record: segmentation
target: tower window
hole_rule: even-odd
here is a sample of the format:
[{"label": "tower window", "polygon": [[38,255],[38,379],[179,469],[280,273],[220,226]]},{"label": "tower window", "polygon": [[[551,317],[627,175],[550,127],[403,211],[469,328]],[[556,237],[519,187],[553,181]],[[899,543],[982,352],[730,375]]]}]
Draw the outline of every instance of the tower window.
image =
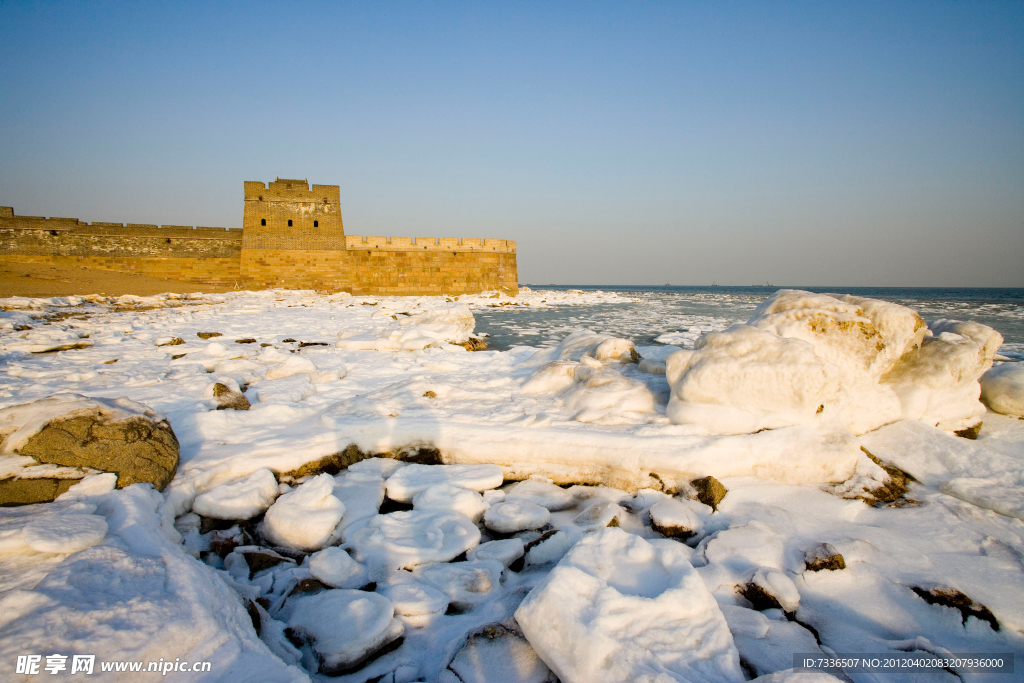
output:
[{"label": "tower window", "polygon": [[316,220],[314,220],[313,226],[316,227],[318,227],[318,221]]},{"label": "tower window", "polygon": [[261,219],[261,226],[265,226],[266,224],[266,219],[264,218],[265,219]]},{"label": "tower window", "polygon": [[288,225],[290,228],[293,224],[293,222],[290,218],[288,221]]}]

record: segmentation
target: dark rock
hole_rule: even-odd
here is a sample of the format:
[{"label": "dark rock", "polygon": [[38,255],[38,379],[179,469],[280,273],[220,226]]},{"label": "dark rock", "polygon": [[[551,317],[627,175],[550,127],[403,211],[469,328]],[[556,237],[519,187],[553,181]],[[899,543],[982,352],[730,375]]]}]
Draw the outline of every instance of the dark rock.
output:
[{"label": "dark rock", "polygon": [[289,483],[302,477],[326,473],[333,476],[349,466],[373,456],[363,452],[354,444],[350,444],[343,451],[331,454],[305,464],[295,469],[279,473],[279,481]]},{"label": "dark rock", "polygon": [[329,344],[324,342],[299,342],[299,348],[302,348],[316,346],[329,346]]},{"label": "dark rock", "polygon": [[188,354],[176,354],[171,356],[171,360],[176,360],[184,357]]},{"label": "dark rock", "polygon": [[781,605],[775,596],[772,595],[756,584],[752,582],[737,588],[737,592],[752,604],[754,610],[761,611],[774,608],[781,609]]},{"label": "dark rock", "polygon": [[80,479],[32,478],[8,478],[0,481],[0,507],[5,507],[47,502],[51,501],[68,490],[73,485],[79,483]]},{"label": "dark rock", "polygon": [[984,423],[979,421],[978,423],[970,427],[964,429],[953,431],[956,436],[972,440],[976,440]]},{"label": "dark rock", "polygon": [[249,578],[251,578],[260,572],[278,565],[282,563],[289,563],[294,564],[294,561],[279,554],[273,551],[264,549],[259,551],[246,551],[242,553],[244,559],[250,570]]},{"label": "dark rock", "polygon": [[262,618],[256,604],[251,600],[246,600],[247,606],[247,611],[257,635],[260,635],[262,627]]},{"label": "dark rock", "polygon": [[727,489],[715,478],[711,476],[701,478],[692,480],[691,484],[695,489],[697,493],[697,499],[702,503],[711,507],[716,512],[718,508],[718,505],[727,493]]},{"label": "dark rock", "polygon": [[222,334],[218,332],[200,332],[196,335],[202,339],[208,339],[222,336]]},{"label": "dark rock", "polygon": [[423,395],[423,397],[430,398],[436,398],[436,393],[431,390],[427,390]]},{"label": "dark rock", "polygon": [[174,476],[179,460],[179,444],[168,421],[153,414],[149,415],[136,414],[121,419],[98,408],[90,415],[75,414],[50,420],[17,451],[22,455],[29,456],[40,462],[75,467],[85,467],[118,474],[117,486],[121,488],[136,483],[150,483],[161,492]]},{"label": "dark rock", "polygon": [[112,359],[114,360],[104,361],[104,364],[113,364],[119,361],[117,360],[119,359]]},{"label": "dark rock", "polygon": [[887,473],[889,481],[877,488],[870,491],[865,495],[856,496],[871,505],[891,505],[897,507],[904,506],[899,504],[892,505],[903,499],[909,488],[909,483],[917,480],[909,474],[893,465],[884,462],[862,447],[861,449],[870,459]]},{"label": "dark rock", "polygon": [[995,632],[1001,630],[997,619],[987,607],[976,602],[960,591],[952,588],[940,589],[926,589],[919,587],[911,587],[913,592],[930,604],[935,604],[956,609],[961,613],[962,623],[966,624],[967,617],[972,617],[987,622]]},{"label": "dark rock", "polygon": [[282,340],[282,343],[294,343],[297,341],[296,340],[291,338],[287,338],[287,339]]},{"label": "dark rock", "polygon": [[235,340],[235,343],[240,344],[247,344],[256,343],[257,341],[256,339],[252,338],[243,338],[245,339],[241,339]]},{"label": "dark rock", "polygon": [[471,337],[466,341],[455,344],[461,346],[469,351],[477,351],[486,350],[488,347],[487,343],[483,338]]},{"label": "dark rock", "polygon": [[157,345],[160,346],[167,346],[180,345],[185,344],[183,339],[177,337],[173,337],[170,341]]},{"label": "dark rock", "polygon": [[805,555],[805,563],[807,571],[838,570],[846,569],[846,565],[844,557],[837,551],[835,547],[827,543],[823,543],[808,551]]},{"label": "dark rock", "polygon": [[214,384],[213,391],[214,396],[218,401],[217,410],[249,410],[251,405],[247,398],[239,392],[233,390],[224,384],[218,382]]},{"label": "dark rock", "polygon": [[302,594],[319,592],[323,590],[327,590],[330,588],[317,579],[313,578],[306,578],[299,582],[289,594],[290,595]]}]

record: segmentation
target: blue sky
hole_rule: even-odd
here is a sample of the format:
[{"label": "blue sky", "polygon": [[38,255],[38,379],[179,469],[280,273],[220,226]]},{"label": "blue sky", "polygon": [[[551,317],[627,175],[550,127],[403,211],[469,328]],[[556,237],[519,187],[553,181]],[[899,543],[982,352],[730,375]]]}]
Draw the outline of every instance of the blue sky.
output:
[{"label": "blue sky", "polygon": [[519,241],[520,282],[572,284],[784,284],[868,286],[1024,286],[1024,2],[671,3],[35,3],[0,0],[0,201],[20,214],[77,217],[88,220],[241,227],[242,181],[291,177],[340,186],[347,234],[500,237]]}]

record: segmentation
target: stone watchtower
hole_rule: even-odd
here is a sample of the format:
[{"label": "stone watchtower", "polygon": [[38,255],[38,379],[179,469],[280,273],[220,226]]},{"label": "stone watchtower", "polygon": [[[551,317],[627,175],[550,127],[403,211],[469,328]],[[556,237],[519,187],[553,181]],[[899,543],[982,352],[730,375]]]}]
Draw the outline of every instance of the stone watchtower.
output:
[{"label": "stone watchtower", "polygon": [[314,185],[310,188],[307,180],[277,179],[269,184],[248,180],[244,184],[244,201],[241,278],[246,288],[264,288],[271,287],[323,289],[336,291],[344,285],[344,274],[347,269],[346,244],[340,208],[340,186]]}]

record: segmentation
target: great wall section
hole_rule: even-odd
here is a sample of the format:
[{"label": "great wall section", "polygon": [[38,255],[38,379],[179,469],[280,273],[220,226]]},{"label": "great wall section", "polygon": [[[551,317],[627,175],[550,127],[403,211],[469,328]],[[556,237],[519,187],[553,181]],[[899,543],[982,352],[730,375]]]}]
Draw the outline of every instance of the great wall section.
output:
[{"label": "great wall section", "polygon": [[278,178],[271,183],[244,182],[243,229],[140,224],[86,223],[74,218],[50,218],[15,215],[12,207],[0,207],[0,261],[53,264],[141,274],[186,282],[251,289],[282,288],[333,292],[346,291],[356,295],[411,295],[476,293],[493,289],[514,295],[518,290],[516,242],[502,239],[362,236],[344,235],[339,187]]}]

